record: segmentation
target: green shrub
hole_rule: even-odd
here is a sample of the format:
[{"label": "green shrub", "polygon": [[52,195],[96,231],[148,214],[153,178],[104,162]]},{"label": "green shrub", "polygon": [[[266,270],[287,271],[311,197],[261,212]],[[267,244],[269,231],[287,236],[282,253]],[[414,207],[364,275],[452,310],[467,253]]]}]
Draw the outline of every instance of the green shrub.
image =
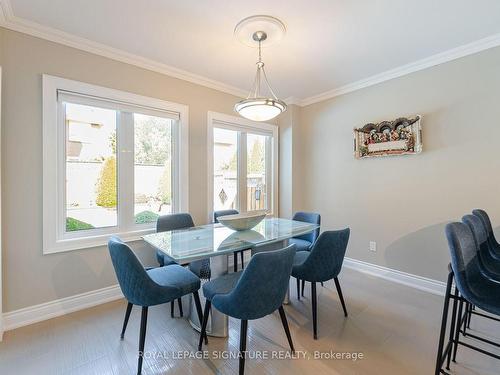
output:
[{"label": "green shrub", "polygon": [[147,210],[138,213],[134,216],[136,225],[137,224],[141,224],[154,222],[158,219],[159,215],[151,211]]},{"label": "green shrub", "polygon": [[91,229],[95,228],[94,226],[85,222],[75,219],[71,217],[67,217],[66,220],[66,231],[74,231]]},{"label": "green shrub", "polygon": [[116,160],[115,156],[111,156],[105,159],[101,170],[100,175],[96,184],[96,190],[97,195],[96,199],[96,203],[98,206],[110,208],[116,207],[117,203],[117,194],[116,171]]}]

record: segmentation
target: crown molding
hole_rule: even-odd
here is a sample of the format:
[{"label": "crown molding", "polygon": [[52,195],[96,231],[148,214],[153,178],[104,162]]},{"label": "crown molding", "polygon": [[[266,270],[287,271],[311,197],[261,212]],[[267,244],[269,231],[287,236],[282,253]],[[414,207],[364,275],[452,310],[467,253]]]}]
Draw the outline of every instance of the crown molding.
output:
[{"label": "crown molding", "polygon": [[372,76],[340,87],[320,94],[305,98],[300,101],[300,106],[306,106],[323,101],[368,87],[416,72],[442,64],[483,51],[500,46],[500,33],[499,33],[434,55]]},{"label": "crown molding", "polygon": [[16,31],[81,50],[139,67],[183,80],[240,97],[246,97],[248,91],[177,68],[115,48],[80,37],[49,27],[30,21],[18,17],[13,14],[9,0],[0,0],[0,26]]},{"label": "crown molding", "polygon": [[284,98],[284,102],[288,105],[296,105],[300,106],[302,101],[300,98],[296,98],[296,97],[291,96],[285,99]]},{"label": "crown molding", "polygon": [[[0,0],[0,26],[16,31],[105,57],[190,82],[239,97],[246,97],[249,91],[177,68],[118,49],[80,37],[15,16],[9,0]],[[293,104],[302,107],[330,99],[400,77],[445,63],[483,51],[500,46],[500,33],[499,33],[434,55],[345,85],[319,94],[304,98],[289,97],[284,100],[289,105]]]}]

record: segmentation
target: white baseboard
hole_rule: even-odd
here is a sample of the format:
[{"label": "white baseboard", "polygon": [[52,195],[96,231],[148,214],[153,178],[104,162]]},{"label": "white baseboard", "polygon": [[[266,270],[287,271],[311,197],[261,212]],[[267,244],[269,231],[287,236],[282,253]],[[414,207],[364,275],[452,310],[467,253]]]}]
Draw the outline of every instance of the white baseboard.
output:
[{"label": "white baseboard", "polygon": [[6,331],[67,314],[73,312],[91,307],[122,298],[123,295],[118,285],[108,287],[48,302],[9,312],[3,314],[3,328]]},{"label": "white baseboard", "polygon": [[344,261],[344,266],[354,270],[390,281],[411,287],[419,290],[438,295],[444,296],[446,288],[446,283],[432,279],[423,277],[389,268],[377,265],[346,257]]}]

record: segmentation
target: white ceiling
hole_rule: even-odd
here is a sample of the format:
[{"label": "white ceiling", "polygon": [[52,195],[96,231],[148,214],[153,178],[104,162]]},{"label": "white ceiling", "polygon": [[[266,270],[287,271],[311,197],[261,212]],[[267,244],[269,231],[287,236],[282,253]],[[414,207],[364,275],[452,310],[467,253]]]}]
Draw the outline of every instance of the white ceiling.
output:
[{"label": "white ceiling", "polygon": [[282,42],[263,51],[263,56],[272,86],[280,97],[309,98],[330,90],[339,88],[381,73],[464,45],[500,33],[500,1],[494,0],[267,0],[141,0],[10,0],[11,10],[16,17],[81,37],[241,89],[248,90],[253,80],[256,56],[256,51],[239,43],[233,36],[235,23],[248,16],[258,14],[272,15],[283,21],[287,28],[287,34]]}]

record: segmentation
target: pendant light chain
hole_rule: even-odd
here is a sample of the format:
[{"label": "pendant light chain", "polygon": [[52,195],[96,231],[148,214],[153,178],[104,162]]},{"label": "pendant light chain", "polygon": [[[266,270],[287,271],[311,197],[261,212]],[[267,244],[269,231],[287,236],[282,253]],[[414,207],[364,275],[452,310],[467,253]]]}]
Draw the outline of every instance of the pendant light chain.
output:
[{"label": "pendant light chain", "polygon": [[269,91],[274,99],[278,99],[270,84],[265,71],[264,66],[265,65],[262,59],[262,53],[261,49],[262,49],[261,45],[262,41],[260,39],[258,42],[258,55],[257,70],[253,85],[252,86],[252,90],[248,93],[247,99],[251,98],[251,97],[255,98],[259,98],[261,93],[261,82],[263,77]]}]

